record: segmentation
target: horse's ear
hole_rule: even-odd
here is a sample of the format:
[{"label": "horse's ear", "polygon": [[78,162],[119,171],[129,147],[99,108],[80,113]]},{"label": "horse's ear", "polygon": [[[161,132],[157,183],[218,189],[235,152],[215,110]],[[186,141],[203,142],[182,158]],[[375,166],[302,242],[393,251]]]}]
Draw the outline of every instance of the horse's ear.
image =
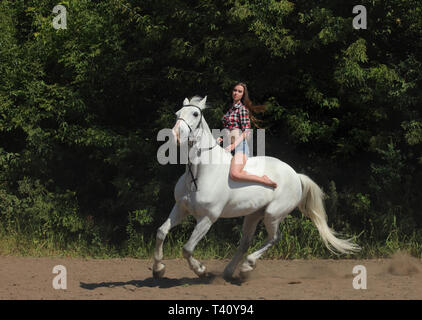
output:
[{"label": "horse's ear", "polygon": [[189,102],[188,98],[185,98],[183,102],[183,105],[188,105],[189,103]]},{"label": "horse's ear", "polygon": [[206,96],[200,101],[199,106],[201,109],[204,109],[206,105],[207,96]]}]

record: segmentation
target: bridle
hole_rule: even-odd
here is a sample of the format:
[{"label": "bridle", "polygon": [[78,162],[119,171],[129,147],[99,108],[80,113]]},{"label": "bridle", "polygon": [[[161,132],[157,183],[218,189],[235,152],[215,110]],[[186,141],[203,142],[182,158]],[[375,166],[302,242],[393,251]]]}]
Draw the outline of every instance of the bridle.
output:
[{"label": "bridle", "polygon": [[[200,119],[195,129],[199,128],[200,125],[202,121],[202,111],[198,106],[189,104],[188,105],[184,105],[184,107],[189,107],[189,106],[198,108],[198,109],[200,112]],[[181,120],[185,122],[185,123],[188,127],[190,131],[190,133],[193,131],[189,124],[182,118],[180,117],[178,117],[177,120]]]},{"label": "bridle", "polygon": [[[198,189],[196,181],[199,178],[195,178],[192,172],[191,166],[192,164],[189,157],[189,150],[193,145],[194,141],[190,141],[189,138],[190,135],[193,131],[191,127],[187,122],[186,120],[178,116],[177,120],[181,120],[185,122],[185,123],[188,127],[190,131],[188,137],[188,168],[193,182],[195,186],[195,192],[199,190]],[[195,130],[198,129],[202,122],[202,112],[201,108],[195,105],[189,104],[183,106],[186,107],[197,107],[200,113],[200,119],[195,129]],[[205,148],[198,148],[197,154],[198,158],[201,155],[202,151],[208,151],[212,149],[216,146],[217,146],[217,142],[214,146]]]}]

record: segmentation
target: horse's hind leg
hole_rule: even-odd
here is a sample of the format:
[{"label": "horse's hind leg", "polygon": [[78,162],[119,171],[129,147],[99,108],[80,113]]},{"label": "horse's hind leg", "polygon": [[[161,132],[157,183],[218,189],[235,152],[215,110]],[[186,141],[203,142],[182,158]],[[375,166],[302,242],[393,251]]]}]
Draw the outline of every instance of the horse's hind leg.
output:
[{"label": "horse's hind leg", "polygon": [[234,272],[239,263],[247,251],[249,247],[256,229],[257,225],[264,215],[264,211],[258,211],[254,213],[247,216],[245,216],[242,229],[242,236],[239,247],[234,256],[230,262],[226,267],[224,271],[224,278],[228,279],[232,278]]},{"label": "horse's hind leg", "polygon": [[192,254],[195,248],[198,243],[206,234],[209,230],[213,223],[208,216],[204,216],[198,220],[198,221],[190,238],[183,248],[183,255],[187,260],[191,269],[200,277],[206,276],[206,269],[204,265],[197,260],[192,257]]},{"label": "horse's hind leg", "polygon": [[171,228],[179,224],[188,214],[184,209],[183,211],[177,203],[176,203],[173,208],[168,218],[160,228],[158,229],[156,237],[156,245],[154,253],[154,257],[153,274],[154,278],[160,278],[164,276],[165,270],[165,266],[162,262],[163,256],[163,243],[167,235]]},{"label": "horse's hind leg", "polygon": [[264,245],[258,250],[247,256],[245,262],[241,265],[240,270],[240,274],[241,278],[247,278],[250,272],[255,268],[256,264],[256,260],[258,259],[271,247],[280,239],[280,232],[279,225],[281,220],[280,217],[274,217],[270,215],[266,214],[264,218],[264,222],[266,229],[268,233],[268,239]]}]

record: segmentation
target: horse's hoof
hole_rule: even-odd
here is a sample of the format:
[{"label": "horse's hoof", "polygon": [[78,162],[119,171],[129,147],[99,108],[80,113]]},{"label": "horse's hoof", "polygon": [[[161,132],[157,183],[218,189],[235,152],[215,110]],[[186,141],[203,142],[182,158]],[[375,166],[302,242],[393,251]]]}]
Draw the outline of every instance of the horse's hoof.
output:
[{"label": "horse's hoof", "polygon": [[153,271],[153,276],[155,279],[159,279],[163,277],[165,272],[165,269],[158,271]]},{"label": "horse's hoof", "polygon": [[239,274],[241,281],[245,281],[249,279],[253,270],[256,268],[256,264],[254,263],[250,263],[246,265],[243,265],[239,272]]},{"label": "horse's hoof", "polygon": [[239,274],[240,280],[243,282],[249,280],[251,275],[251,271],[240,271]]},{"label": "horse's hoof", "polygon": [[163,268],[157,271],[153,270],[153,276],[155,279],[159,279],[163,277],[165,273],[165,265]]},{"label": "horse's hoof", "polygon": [[228,282],[235,280],[234,279],[233,274],[231,273],[223,273],[223,279]]},{"label": "horse's hoof", "polygon": [[199,278],[206,278],[208,274],[207,275],[206,267],[202,265],[201,266],[200,270],[197,270],[199,271],[195,273],[197,274]]}]

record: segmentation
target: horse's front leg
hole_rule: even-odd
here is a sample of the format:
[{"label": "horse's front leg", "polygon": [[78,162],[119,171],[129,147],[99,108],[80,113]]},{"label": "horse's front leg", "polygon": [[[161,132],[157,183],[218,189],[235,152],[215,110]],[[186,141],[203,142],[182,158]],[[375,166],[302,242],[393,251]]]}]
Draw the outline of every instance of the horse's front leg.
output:
[{"label": "horse's front leg", "polygon": [[163,243],[170,229],[177,225],[188,215],[187,211],[181,209],[178,203],[176,203],[173,208],[168,218],[160,228],[158,229],[156,237],[156,245],[154,253],[154,257],[153,274],[154,278],[160,278],[164,276],[165,270],[165,266],[162,262],[163,256]]},{"label": "horse's front leg", "polygon": [[200,277],[206,276],[206,269],[204,265],[197,260],[192,257],[192,254],[196,246],[199,242],[206,234],[209,230],[213,223],[213,221],[207,216],[206,216],[199,219],[190,238],[183,248],[183,255],[187,260],[191,269]]}]

